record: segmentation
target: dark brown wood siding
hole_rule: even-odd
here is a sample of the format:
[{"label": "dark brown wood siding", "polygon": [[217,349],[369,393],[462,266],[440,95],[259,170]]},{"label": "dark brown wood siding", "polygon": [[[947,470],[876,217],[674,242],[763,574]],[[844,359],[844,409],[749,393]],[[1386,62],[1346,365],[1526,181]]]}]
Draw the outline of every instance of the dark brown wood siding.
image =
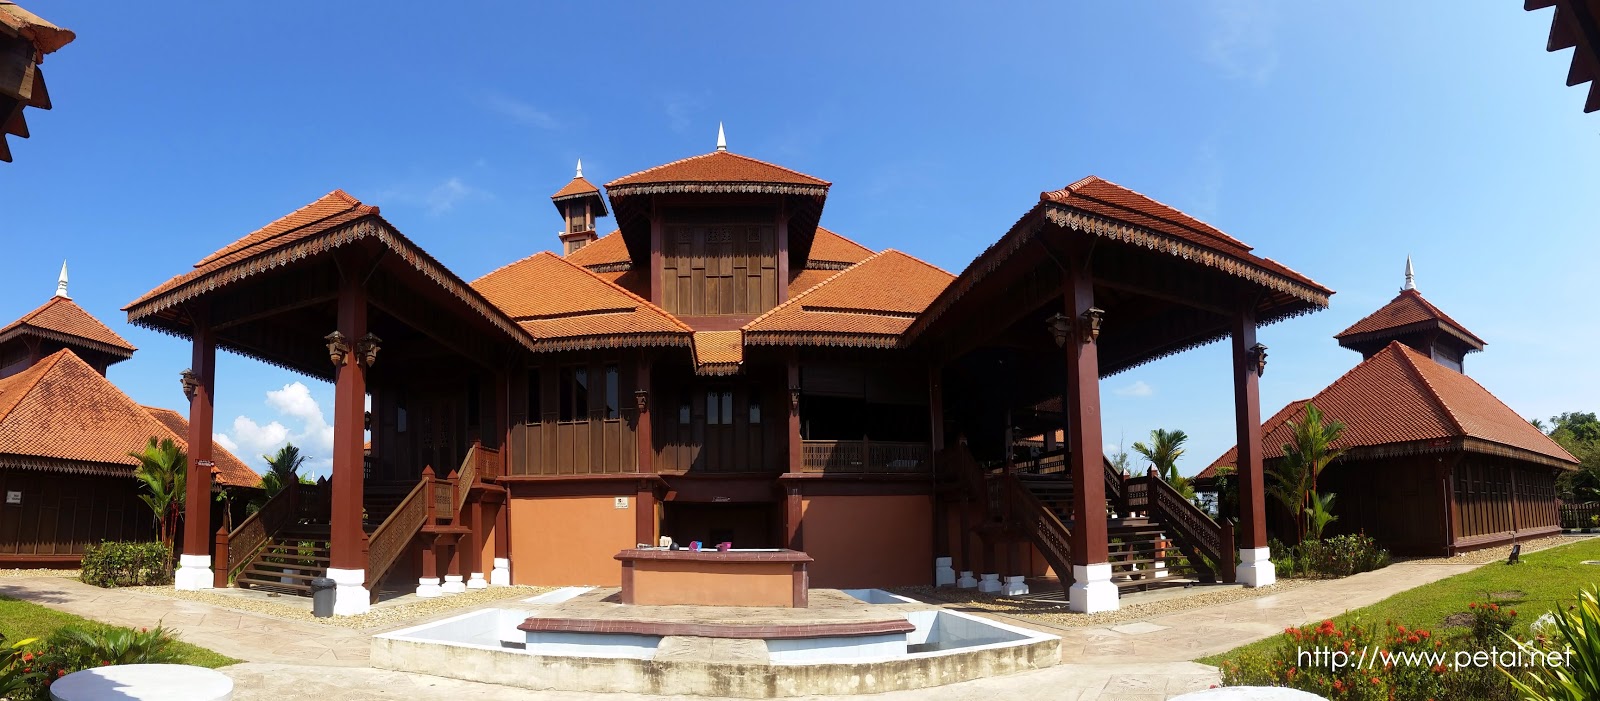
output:
[{"label": "dark brown wood siding", "polygon": [[778,231],[775,211],[764,208],[749,208],[724,211],[688,210],[671,212],[663,223],[661,307],[675,315],[692,317],[723,315],[754,316],[774,307],[779,301]]},{"label": "dark brown wood siding", "polygon": [[[638,414],[634,392],[637,388],[635,357],[554,358],[523,367],[512,380],[510,390],[510,448],[506,465],[507,474],[545,476],[631,473],[638,471],[637,426]],[[578,408],[562,397],[563,383],[570,383],[578,370],[587,374],[587,406]],[[537,400],[530,402],[530,391],[538,391]],[[614,390],[607,379],[614,370]]]},{"label": "dark brown wood siding", "polygon": [[743,374],[726,377],[698,377],[682,370],[658,371],[653,377],[656,401],[652,408],[658,472],[707,473],[780,473],[787,470],[788,395],[785,367],[748,367]]},{"label": "dark brown wood siding", "polygon": [[[0,562],[25,561],[32,557],[81,555],[84,545],[105,541],[153,541],[156,537],[153,515],[138,497],[138,486],[135,479],[0,469]],[[6,492],[22,492],[22,504],[5,504],[3,499]]]},{"label": "dark brown wood siding", "polygon": [[1470,454],[1454,469],[1454,496],[1456,504],[1455,535],[1458,540],[1527,531],[1560,525],[1553,478],[1550,468],[1522,463],[1504,458]]}]

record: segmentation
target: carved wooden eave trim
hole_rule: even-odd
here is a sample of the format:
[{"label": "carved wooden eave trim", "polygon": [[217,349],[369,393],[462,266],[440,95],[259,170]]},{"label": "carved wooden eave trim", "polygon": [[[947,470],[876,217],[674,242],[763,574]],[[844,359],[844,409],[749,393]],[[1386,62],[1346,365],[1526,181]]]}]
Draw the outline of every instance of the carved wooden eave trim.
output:
[{"label": "carved wooden eave trim", "polygon": [[[1458,437],[1391,443],[1368,446],[1358,446],[1349,448],[1336,460],[1335,464],[1404,457],[1411,457],[1434,454],[1467,453],[1495,456],[1562,470],[1576,470],[1576,464],[1533,451],[1473,437]],[[1274,463],[1283,459],[1282,455],[1266,457],[1265,462]]]},{"label": "carved wooden eave trim", "polygon": [[608,186],[607,193],[612,199],[637,195],[682,194],[771,194],[820,197],[826,197],[829,186],[788,183],[735,182],[661,182]]},{"label": "carved wooden eave trim", "polygon": [[0,455],[0,469],[11,470],[45,472],[63,474],[133,478],[135,469],[133,464],[123,464],[83,461],[15,454]]},{"label": "carved wooden eave trim", "polygon": [[128,322],[148,329],[165,330],[155,317],[158,313],[256,275],[331,251],[369,238],[378,240],[396,256],[465,304],[528,350],[535,350],[536,340],[458,277],[375,215],[367,216],[352,222],[197,276],[127,307]]},{"label": "carved wooden eave trim", "polygon": [[696,364],[694,374],[698,376],[729,376],[739,374],[742,370],[742,362],[709,362]]},{"label": "carved wooden eave trim", "polygon": [[5,332],[0,334],[0,343],[4,343],[23,336],[31,335],[69,345],[81,346],[123,359],[131,358],[134,351],[89,338],[23,323]]},{"label": "carved wooden eave trim", "polygon": [[1465,353],[1480,352],[1486,344],[1480,339],[1474,337],[1453,325],[1440,319],[1428,319],[1421,321],[1394,327],[1359,333],[1337,336],[1335,338],[1345,344],[1356,344],[1374,341],[1388,341],[1407,334],[1438,329],[1459,340],[1466,346]]},{"label": "carved wooden eave trim", "polygon": [[555,338],[541,338],[532,349],[535,352],[559,352],[563,351],[659,347],[690,347],[690,336],[686,333],[636,333],[634,334],[609,334]]},{"label": "carved wooden eave trim", "polygon": [[1137,226],[1092,214],[1058,203],[1046,202],[1044,212],[1045,218],[1050,222],[1064,228],[1143,247],[1207,266],[1271,290],[1284,293],[1320,308],[1327,308],[1330,296],[1327,291],[1314,288],[1262,267],[1144,227]]},{"label": "carved wooden eave trim", "polygon": [[805,270],[842,271],[854,266],[856,263],[845,261],[834,261],[813,259],[806,262]]},{"label": "carved wooden eave trim", "polygon": [[631,261],[622,261],[618,262],[614,262],[583,266],[591,272],[600,273],[627,272],[633,269]]},{"label": "carved wooden eave trim", "polygon": [[817,332],[771,331],[752,331],[746,330],[745,335],[745,345],[784,346],[805,346],[882,349],[895,349],[904,347],[902,334],[873,334]]}]

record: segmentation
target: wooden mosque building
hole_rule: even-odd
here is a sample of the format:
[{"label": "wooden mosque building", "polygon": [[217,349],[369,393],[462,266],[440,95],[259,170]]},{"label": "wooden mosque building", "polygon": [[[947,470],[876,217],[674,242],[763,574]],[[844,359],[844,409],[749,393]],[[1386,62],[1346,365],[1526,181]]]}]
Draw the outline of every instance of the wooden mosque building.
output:
[{"label": "wooden mosque building", "polygon": [[[1562,471],[1576,469],[1578,460],[1465,374],[1464,357],[1484,348],[1485,342],[1424,298],[1416,288],[1412,265],[1408,258],[1404,288],[1389,303],[1335,336],[1340,345],[1363,354],[1361,363],[1311,398],[1290,403],[1263,424],[1264,458],[1269,470],[1281,459],[1292,434],[1291,422],[1303,420],[1307,402],[1347,426],[1334,446],[1346,452],[1322,473],[1318,491],[1335,494],[1335,520],[1325,534],[1366,533],[1398,554],[1447,555],[1560,532],[1555,479]],[[1294,522],[1280,504],[1270,505],[1273,534],[1288,543],[1295,539]],[[1202,488],[1215,477],[1217,468],[1236,464],[1236,451],[1230,450],[1196,477]]]},{"label": "wooden mosque building", "polygon": [[[291,489],[230,532],[191,520],[177,587],[247,586],[303,592],[305,580],[326,573],[338,582],[336,614],[359,613],[385,590],[435,595],[498,583],[618,585],[618,551],[660,539],[804,550],[812,557],[811,584],[820,587],[880,586],[983,581],[986,589],[1053,572],[1079,611],[1115,609],[1120,588],[1191,576],[1271,584],[1260,470],[1258,377],[1266,356],[1257,327],[1324,308],[1332,292],[1217,229],[1140,194],[1093,176],[1043,194],[958,276],[896,250],[873,251],[820,225],[830,182],[728,150],[720,132],[716,150],[612,179],[603,190],[578,173],[551,198],[564,222],[560,250],[521,257],[469,283],[442,265],[369,205],[337,190],[221,248],[127,306],[129,322],[191,339],[196,386],[189,423],[194,464],[209,457],[216,352],[220,348],[335,384],[335,444],[330,488]],[[1104,462],[1099,414],[1099,378],[1213,341],[1228,341],[1235,411],[1245,467],[1239,530],[1211,520],[1158,480],[1114,474]],[[1040,451],[1021,450],[1022,437],[1060,430],[1065,437]],[[617,229],[601,237],[598,220],[614,215]],[[196,469],[190,489],[204,489],[208,475]]]},{"label": "wooden mosque building", "polygon": [[[41,306],[0,329],[0,496],[0,567],[76,567],[84,546],[106,540],[155,540],[154,515],[138,497],[141,485],[133,476],[134,460],[127,453],[141,450],[151,438],[170,439],[185,447],[186,420],[175,411],[139,405],[104,377],[109,366],[130,358],[136,349],[72,300],[67,293],[67,271],[63,265],[56,293]],[[225,450],[215,452],[216,487],[254,488],[261,481],[253,471]],[[202,503],[213,508],[209,495]]]}]

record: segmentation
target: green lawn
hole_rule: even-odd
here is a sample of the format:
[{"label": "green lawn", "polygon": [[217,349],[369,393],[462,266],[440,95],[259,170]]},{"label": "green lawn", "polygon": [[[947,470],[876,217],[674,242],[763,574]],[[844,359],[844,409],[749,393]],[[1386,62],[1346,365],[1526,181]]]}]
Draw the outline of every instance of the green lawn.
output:
[{"label": "green lawn", "polygon": [[[43,639],[59,627],[71,624],[92,628],[104,628],[110,626],[28,602],[0,595],[0,631],[9,643],[32,637]],[[223,667],[241,661],[180,641],[174,644],[182,657],[180,662],[210,668]]]},{"label": "green lawn", "polygon": [[[1579,590],[1600,581],[1600,565],[1582,565],[1583,560],[1600,560],[1600,539],[1584,539],[1573,544],[1556,547],[1524,556],[1522,564],[1511,566],[1501,560],[1467,572],[1400,593],[1369,606],[1348,612],[1334,619],[1342,628],[1353,616],[1380,627],[1386,619],[1411,627],[1447,633],[1442,624],[1447,616],[1467,611],[1469,602],[1485,602],[1492,593],[1495,603],[1517,610],[1518,616],[1512,634],[1525,634],[1528,626],[1542,614],[1573,600]],[[1246,653],[1267,653],[1280,645],[1282,636],[1275,636],[1221,654],[1199,659],[1201,663],[1215,665]]]}]

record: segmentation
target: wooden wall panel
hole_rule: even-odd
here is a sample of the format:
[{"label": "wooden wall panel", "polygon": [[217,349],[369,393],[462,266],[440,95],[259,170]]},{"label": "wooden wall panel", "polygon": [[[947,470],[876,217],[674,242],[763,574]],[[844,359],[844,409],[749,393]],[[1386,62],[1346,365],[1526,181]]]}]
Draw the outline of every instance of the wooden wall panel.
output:
[{"label": "wooden wall panel", "polygon": [[156,538],[153,516],[138,498],[138,485],[133,479],[12,470],[0,470],[0,498],[8,491],[21,491],[24,497],[21,505],[0,504],[0,563],[11,557],[79,555],[85,545],[107,540],[151,541]]}]

